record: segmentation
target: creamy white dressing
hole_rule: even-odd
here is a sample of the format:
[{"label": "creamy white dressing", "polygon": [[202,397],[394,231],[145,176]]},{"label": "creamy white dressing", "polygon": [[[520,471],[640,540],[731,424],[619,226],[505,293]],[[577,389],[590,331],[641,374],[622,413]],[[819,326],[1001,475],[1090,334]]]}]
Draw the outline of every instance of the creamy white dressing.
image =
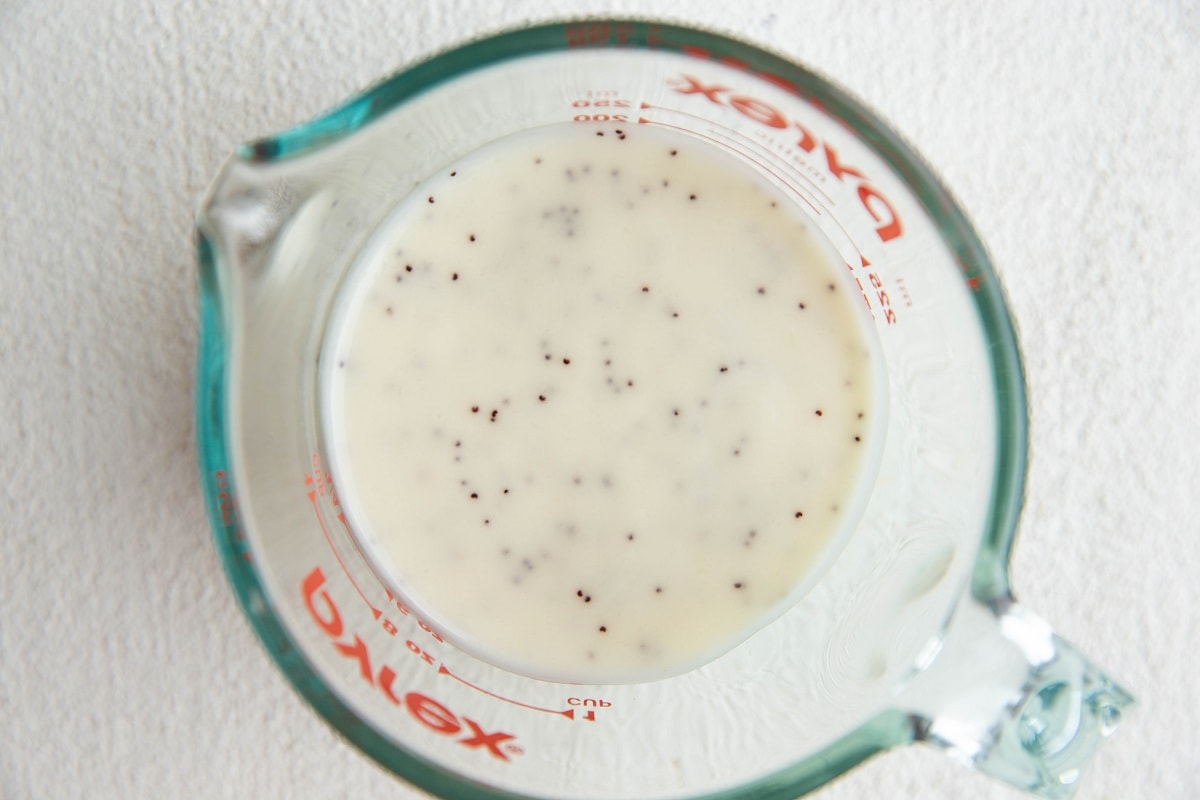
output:
[{"label": "creamy white dressing", "polygon": [[733,646],[785,608],[862,505],[873,453],[880,377],[874,345],[847,270],[781,194],[737,160],[701,140],[659,129],[573,123],[532,131],[495,143],[443,169],[402,203],[352,271],[331,320],[322,393],[326,440],[342,505],[385,579],[453,642],[518,673],[571,682],[618,682],[659,678],[697,666]]}]

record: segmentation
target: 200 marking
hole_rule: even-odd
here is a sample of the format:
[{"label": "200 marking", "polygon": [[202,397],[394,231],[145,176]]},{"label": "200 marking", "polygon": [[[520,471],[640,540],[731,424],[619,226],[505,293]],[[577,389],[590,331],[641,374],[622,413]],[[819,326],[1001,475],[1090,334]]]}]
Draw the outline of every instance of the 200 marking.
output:
[{"label": "200 marking", "polygon": [[578,114],[573,117],[573,120],[579,122],[586,122],[590,121],[597,122],[606,122],[610,121],[617,122],[628,122],[628,116],[624,114],[615,114],[599,113],[597,114]]}]

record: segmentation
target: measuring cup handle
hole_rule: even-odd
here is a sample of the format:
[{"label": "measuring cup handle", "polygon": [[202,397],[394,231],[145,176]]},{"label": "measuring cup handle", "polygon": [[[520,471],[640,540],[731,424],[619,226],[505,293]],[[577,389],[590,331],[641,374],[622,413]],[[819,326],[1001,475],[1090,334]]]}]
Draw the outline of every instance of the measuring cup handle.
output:
[{"label": "measuring cup handle", "polygon": [[1073,794],[1082,771],[1104,739],[1117,728],[1122,710],[1133,704],[1133,697],[1062,639],[1044,621],[1006,596],[985,604],[970,598],[955,611],[938,646],[902,691],[902,702],[915,725],[917,739],[945,750],[972,767],[1042,798],[1065,798]]}]

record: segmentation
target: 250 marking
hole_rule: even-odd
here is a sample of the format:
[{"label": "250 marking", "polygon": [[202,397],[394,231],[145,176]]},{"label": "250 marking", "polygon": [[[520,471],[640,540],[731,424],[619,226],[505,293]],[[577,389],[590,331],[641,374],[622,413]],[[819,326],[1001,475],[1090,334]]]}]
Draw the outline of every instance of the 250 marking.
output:
[{"label": "250 marking", "polygon": [[[608,98],[600,99],[578,99],[572,102],[572,108],[589,108],[593,109],[604,108],[627,109],[632,107],[631,102],[624,99]],[[573,120],[579,122],[629,122],[628,114],[618,113],[598,112],[600,113],[582,113],[574,115]]]},{"label": "250 marking", "polygon": [[572,106],[576,108],[606,108],[610,107],[615,108],[631,108],[630,101],[622,99],[598,99],[594,100],[584,99],[573,101]]}]

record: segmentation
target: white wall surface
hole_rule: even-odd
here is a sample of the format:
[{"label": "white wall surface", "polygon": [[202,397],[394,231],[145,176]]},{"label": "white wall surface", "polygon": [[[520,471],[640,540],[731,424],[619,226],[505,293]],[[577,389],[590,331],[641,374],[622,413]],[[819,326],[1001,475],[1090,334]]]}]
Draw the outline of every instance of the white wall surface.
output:
[{"label": "white wall surface", "polygon": [[[967,210],[994,257],[1021,333],[1033,417],[1027,502],[1012,569],[1017,596],[1133,689],[1140,702],[1084,778],[1079,800],[1191,799],[1200,785],[1200,674],[1191,658],[1200,646],[1200,402],[1200,208],[1200,6],[1186,0],[953,3],[942,0],[911,2],[452,0],[150,2],[146,0],[0,2],[0,631],[0,798],[406,798],[418,796],[339,740],[293,693],[244,622],[218,561],[198,490],[191,418],[197,322],[192,227],[194,204],[237,143],[303,121],[412,60],[472,36],[531,20],[589,12],[649,15],[710,26],[773,48],[828,75],[876,109],[924,154]],[[925,748],[909,748],[877,758],[813,795],[821,800],[880,798],[1015,800],[1020,796]]]}]

